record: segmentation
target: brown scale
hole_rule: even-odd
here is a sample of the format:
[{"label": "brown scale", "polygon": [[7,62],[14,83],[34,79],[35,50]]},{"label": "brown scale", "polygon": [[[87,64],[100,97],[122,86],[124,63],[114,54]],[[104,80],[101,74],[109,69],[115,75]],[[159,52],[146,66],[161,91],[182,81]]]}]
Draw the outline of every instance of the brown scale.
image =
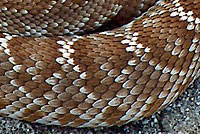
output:
[{"label": "brown scale", "polygon": [[[13,0],[9,1],[2,1],[0,4],[0,9],[1,7],[0,14],[1,19],[0,22],[1,26],[0,31],[7,32],[13,34],[20,34],[28,36],[40,36],[45,35],[47,36],[60,35],[78,34],[93,31],[101,26],[106,22],[110,21],[113,17],[117,15],[119,20],[127,21],[131,17],[140,15],[143,12],[147,10],[147,8],[155,3],[155,0],[151,2],[147,1],[141,3],[141,0],[137,1],[125,0],[127,1],[113,0],[109,0],[105,1],[99,0],[94,1],[82,0],[83,1],[78,0],[74,0],[56,1],[48,0],[42,1],[38,0],[34,0],[30,2],[25,1],[17,2]],[[130,14],[128,18],[123,18],[122,15],[118,15],[127,12],[126,5],[129,4],[132,8],[132,14]]]},{"label": "brown scale", "polygon": [[[199,8],[195,6],[200,4],[200,0],[177,0],[173,1],[168,0],[161,1],[139,18],[120,28],[99,33],[80,36],[63,37],[22,37],[4,33],[0,34],[0,86],[0,113],[1,115],[23,120],[51,125],[59,125],[77,127],[94,127],[120,125],[149,116],[157,111],[162,109],[175,100],[196,77],[199,70],[200,34],[199,26],[200,22]],[[27,3],[15,4],[16,8],[22,9],[22,5],[34,4],[38,8],[37,12],[43,11],[39,7],[44,4],[39,1],[30,1],[33,3]],[[20,27],[20,22],[15,20],[17,13],[13,19],[18,25],[13,24],[10,28],[3,27],[2,31],[12,33],[12,28]],[[70,8],[76,7],[79,4],[86,8],[84,1],[74,0],[64,4],[75,5]],[[58,8],[63,11],[61,3],[49,0],[50,4],[54,4],[56,8],[51,10],[56,14]],[[1,6],[13,7],[14,1],[4,1],[0,3]],[[1,15],[10,15],[9,11],[4,8]],[[54,24],[48,26],[52,34],[59,32],[53,31]],[[88,2],[91,6],[90,11],[94,8],[95,3]],[[29,25],[34,27],[38,23],[33,21]],[[100,5],[104,4],[108,8],[106,3],[100,3],[103,1],[97,1]],[[109,1],[115,5],[117,1]],[[107,14],[106,10],[99,11]],[[76,20],[72,19],[72,24],[74,24]],[[26,14],[26,11],[21,12]],[[58,20],[55,15],[55,20]],[[22,28],[22,35],[24,33]]]}]

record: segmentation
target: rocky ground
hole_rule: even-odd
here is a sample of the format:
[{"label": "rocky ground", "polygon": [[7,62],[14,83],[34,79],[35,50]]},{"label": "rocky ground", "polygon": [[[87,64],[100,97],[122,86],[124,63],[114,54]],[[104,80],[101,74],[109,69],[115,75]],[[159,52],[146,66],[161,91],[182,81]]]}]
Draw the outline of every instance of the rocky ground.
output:
[{"label": "rocky ground", "polygon": [[104,128],[92,129],[79,129],[63,127],[53,126],[48,126],[37,124],[31,124],[26,122],[0,117],[0,134],[149,134],[153,133],[164,134],[200,134],[200,79],[199,79],[189,88],[172,104],[166,108],[159,114],[154,115],[150,118],[146,119],[142,121],[134,122],[128,124],[121,127]]}]

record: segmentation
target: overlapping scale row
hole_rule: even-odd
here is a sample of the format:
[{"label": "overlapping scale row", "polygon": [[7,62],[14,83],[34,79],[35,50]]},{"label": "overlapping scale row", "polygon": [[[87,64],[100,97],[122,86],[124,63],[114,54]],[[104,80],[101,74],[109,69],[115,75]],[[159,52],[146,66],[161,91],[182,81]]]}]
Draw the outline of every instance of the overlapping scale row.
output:
[{"label": "overlapping scale row", "polygon": [[50,37],[34,38],[20,37],[15,35],[5,34],[0,34],[0,81],[1,85],[0,90],[0,114],[14,118],[40,123],[58,125],[77,127],[93,127],[119,125],[135,120],[150,116],[155,112],[162,109],[178,97],[178,96],[195,78],[198,74],[200,65],[199,61],[200,51],[200,13],[199,9],[200,1],[196,0],[193,1],[187,0],[161,1],[135,21],[115,30],[82,36],[60,37],[48,38]]},{"label": "overlapping scale row", "polygon": [[[119,13],[123,9],[125,5],[129,4],[133,13],[129,16],[135,16],[145,11],[147,6],[148,7],[154,3],[149,4],[149,0],[145,2],[141,0],[135,1],[128,0],[124,1],[118,0],[59,0],[55,1],[51,0],[40,0],[26,1],[4,0],[0,2],[0,31],[7,32],[13,34],[18,34],[28,36],[40,36],[44,35],[48,36],[59,35],[69,35],[79,33],[91,32],[110,20]],[[121,16],[118,17],[120,20]]]}]

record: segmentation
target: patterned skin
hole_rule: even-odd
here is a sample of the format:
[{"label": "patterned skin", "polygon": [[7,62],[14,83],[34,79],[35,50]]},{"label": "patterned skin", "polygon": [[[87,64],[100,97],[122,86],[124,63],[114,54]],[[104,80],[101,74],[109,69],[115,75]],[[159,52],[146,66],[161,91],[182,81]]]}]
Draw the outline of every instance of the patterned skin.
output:
[{"label": "patterned skin", "polygon": [[[0,91],[0,113],[1,115],[33,122],[43,123],[49,125],[57,125],[77,127],[92,127],[121,125],[131,121],[140,119],[150,116],[155,112],[162,109],[175,100],[192,81],[197,77],[200,65],[199,61],[200,51],[200,0],[160,0],[149,10],[138,18],[123,26],[113,30],[91,34],[66,36],[65,35],[86,32],[95,29],[103,24],[119,13],[121,8],[127,4],[128,0],[124,2],[116,0],[95,0],[91,2],[76,0],[62,0],[54,1],[46,0],[42,1],[38,0],[27,1],[5,0],[0,1],[0,25],[0,82],[1,86]],[[135,10],[140,11],[153,3],[142,1],[133,1],[133,5],[137,5],[142,3],[147,6],[135,6]],[[118,15],[119,19],[124,15]]]}]

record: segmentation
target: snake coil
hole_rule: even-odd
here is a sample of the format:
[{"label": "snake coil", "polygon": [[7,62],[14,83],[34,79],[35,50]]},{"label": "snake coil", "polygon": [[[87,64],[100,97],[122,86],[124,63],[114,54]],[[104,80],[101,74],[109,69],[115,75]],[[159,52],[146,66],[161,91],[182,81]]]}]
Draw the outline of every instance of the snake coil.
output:
[{"label": "snake coil", "polygon": [[[155,112],[162,109],[177,98],[183,91],[197,76],[200,66],[200,0],[160,0],[153,6],[155,0],[86,0],[1,0],[0,5],[0,115],[27,121],[42,123],[49,125],[57,125],[77,127],[93,127],[119,125],[135,120],[150,116]],[[130,16],[138,16],[150,6],[152,6],[148,11],[129,23],[115,29],[102,32],[81,35],[84,33],[91,32],[111,20],[116,16],[115,22],[121,24],[124,19],[129,20]]]}]

